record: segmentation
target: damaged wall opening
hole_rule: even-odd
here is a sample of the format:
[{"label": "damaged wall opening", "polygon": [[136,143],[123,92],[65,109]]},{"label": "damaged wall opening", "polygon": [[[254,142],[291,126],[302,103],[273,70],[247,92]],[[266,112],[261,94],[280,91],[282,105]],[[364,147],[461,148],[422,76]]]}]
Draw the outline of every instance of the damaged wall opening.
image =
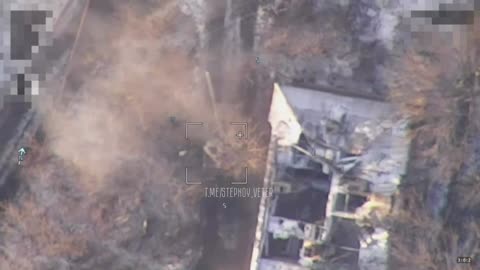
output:
[{"label": "damaged wall opening", "polygon": [[284,194],[278,197],[277,206],[274,215],[291,219],[300,220],[306,222],[314,222],[322,220],[325,218],[325,210],[328,199],[328,193],[315,190],[309,189],[298,193]]}]

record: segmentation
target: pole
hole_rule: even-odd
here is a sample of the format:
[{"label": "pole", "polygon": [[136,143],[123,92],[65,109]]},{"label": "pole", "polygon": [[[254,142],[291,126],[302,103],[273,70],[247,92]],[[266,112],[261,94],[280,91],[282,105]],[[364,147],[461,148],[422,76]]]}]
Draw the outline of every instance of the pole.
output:
[{"label": "pole", "polygon": [[205,71],[205,76],[207,84],[207,87],[209,95],[213,113],[214,115],[215,121],[219,131],[222,133],[223,133],[223,127],[218,115],[216,104],[216,100],[215,93],[214,91],[210,73],[207,71]]}]

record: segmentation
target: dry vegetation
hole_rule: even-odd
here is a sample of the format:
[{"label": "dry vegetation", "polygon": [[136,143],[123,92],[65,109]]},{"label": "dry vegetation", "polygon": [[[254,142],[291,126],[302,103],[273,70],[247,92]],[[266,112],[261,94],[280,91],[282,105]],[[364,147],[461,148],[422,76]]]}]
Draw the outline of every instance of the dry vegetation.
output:
[{"label": "dry vegetation", "polygon": [[[391,101],[397,106],[402,115],[409,118],[411,122],[412,149],[409,172],[397,202],[396,212],[390,217],[393,225],[391,246],[392,266],[396,269],[442,270],[461,269],[478,269],[478,262],[471,265],[456,264],[456,256],[470,256],[477,260],[479,255],[480,232],[478,227],[479,217],[472,212],[478,204],[475,200],[471,200],[480,189],[480,184],[475,177],[465,178],[463,172],[470,155],[475,154],[471,150],[470,139],[478,130],[478,126],[473,119],[478,118],[478,112],[472,104],[477,93],[475,68],[467,54],[471,57],[471,51],[463,51],[472,40],[458,40],[447,45],[438,36],[423,34],[426,36],[414,38],[430,40],[427,46],[420,41],[407,51],[394,66],[390,84],[392,92]],[[442,203],[436,198],[433,206],[428,204],[429,197],[439,185],[449,189],[447,207],[441,210],[440,217],[435,217],[433,208]],[[464,180],[469,183],[470,192],[465,193]],[[416,47],[429,48],[428,52],[416,49]]]},{"label": "dry vegetation", "polygon": [[67,228],[63,228],[61,221],[49,219],[46,209],[41,209],[38,203],[31,198],[26,198],[21,201],[21,205],[8,204],[3,208],[2,217],[6,222],[2,224],[2,232],[10,245],[19,245],[16,249],[18,253],[14,255],[19,257],[23,256],[25,257],[34,255],[53,256],[78,257],[84,255],[86,249],[85,240],[80,236],[68,231]]},{"label": "dry vegetation", "polygon": [[[392,268],[401,270],[411,269],[414,265],[417,270],[430,270],[443,269],[447,270],[468,269],[476,269],[477,265],[463,265],[456,262],[457,256],[469,256],[475,258],[479,255],[478,247],[480,236],[480,228],[475,221],[471,221],[464,225],[463,223],[459,233],[459,228],[450,228],[444,225],[438,220],[431,217],[424,205],[424,198],[414,190],[410,190],[409,201],[408,206],[397,211],[389,217],[394,227],[393,233],[391,239],[391,246]],[[461,234],[464,238],[460,240]]]},{"label": "dry vegetation", "polygon": [[[135,266],[144,269],[176,269],[191,268],[202,253],[202,247],[198,245],[201,227],[200,206],[183,193],[184,179],[173,173],[179,165],[175,161],[179,147],[183,142],[183,129],[172,127],[168,116],[175,116],[181,120],[192,118],[211,119],[207,106],[200,105],[206,100],[202,89],[195,89],[193,79],[193,62],[184,48],[173,48],[158,42],[164,32],[173,30],[163,23],[178,15],[179,9],[174,0],[168,2],[157,12],[140,15],[135,8],[119,9],[114,17],[106,19],[94,13],[89,15],[77,53],[73,69],[75,79],[82,82],[80,89],[67,89],[63,98],[45,97],[45,107],[39,108],[44,118],[45,143],[35,147],[35,156],[21,174],[25,181],[17,200],[6,203],[2,216],[1,255],[5,260],[0,263],[0,269],[53,269],[48,263],[59,261],[69,269],[124,269]],[[125,18],[125,9],[130,11]],[[93,49],[91,43],[97,44]]]},{"label": "dry vegetation", "polygon": [[260,176],[265,166],[266,145],[263,141],[264,135],[256,128],[252,126],[252,121],[247,121],[251,123],[248,129],[248,139],[242,132],[242,137],[237,136],[239,131],[244,132],[242,126],[234,125],[224,125],[227,127],[218,133],[217,139],[211,140],[209,144],[206,145],[205,150],[214,163],[215,167],[221,170],[227,175],[235,178],[242,182],[245,175],[245,168],[248,168],[248,174],[251,176],[255,175]]},{"label": "dry vegetation", "polygon": [[288,27],[271,32],[271,36],[266,40],[264,45],[264,49],[270,52],[284,54],[291,57],[301,55],[303,56],[320,55],[324,54],[335,47],[336,32],[330,31],[319,34],[313,31],[305,29],[298,29],[298,27]]},{"label": "dry vegetation", "polygon": [[[164,1],[159,8],[148,10],[138,8],[128,0],[129,6],[119,6],[111,17],[92,12],[88,15],[72,67],[69,83],[62,97],[44,96],[40,108],[46,140],[42,142],[32,140],[34,150],[21,174],[23,183],[16,199],[5,204],[1,218],[3,226],[0,236],[0,269],[12,270],[77,269],[164,269],[168,270],[191,269],[202,255],[202,231],[205,223],[200,202],[201,188],[185,185],[179,152],[185,145],[183,122],[205,122],[208,130],[190,134],[195,146],[202,145],[207,139],[222,134],[229,150],[245,153],[240,157],[254,173],[261,170],[266,149],[262,147],[260,131],[250,126],[249,140],[239,143],[229,131],[224,134],[211,127],[216,125],[206,90],[195,79],[194,68],[196,64],[191,52],[196,45],[193,21],[182,14],[177,1]],[[242,122],[242,110],[233,110],[230,103],[218,109],[227,124],[235,119]],[[175,117],[180,125],[171,124],[170,117]],[[237,85],[230,84],[231,92],[236,92]],[[220,167],[230,173],[230,167]]]},{"label": "dry vegetation", "polygon": [[320,14],[316,14],[311,1],[302,0],[300,1],[278,1],[279,5],[272,4],[267,10],[274,14],[275,22],[274,28],[263,35],[262,50],[271,53],[293,57],[300,57],[321,56],[330,53],[340,47],[344,46],[344,39],[348,38],[346,34],[347,28],[344,18],[340,18],[345,15],[341,9],[330,10],[324,11]]},{"label": "dry vegetation", "polygon": [[[463,89],[455,89],[452,84],[444,80],[445,72],[442,68],[442,62],[426,58],[416,51],[410,50],[403,57],[396,69],[397,74],[393,76],[392,86],[390,99],[392,103],[398,106],[402,114],[410,119],[412,128],[411,137],[417,139],[416,143],[423,149],[418,151],[420,167],[432,166],[432,162],[438,169],[435,181],[448,181],[461,166],[464,149],[461,143],[454,143],[457,139],[457,128],[456,123],[460,112],[459,101],[465,98],[470,93],[458,93]],[[449,155],[442,154],[448,151]]]}]

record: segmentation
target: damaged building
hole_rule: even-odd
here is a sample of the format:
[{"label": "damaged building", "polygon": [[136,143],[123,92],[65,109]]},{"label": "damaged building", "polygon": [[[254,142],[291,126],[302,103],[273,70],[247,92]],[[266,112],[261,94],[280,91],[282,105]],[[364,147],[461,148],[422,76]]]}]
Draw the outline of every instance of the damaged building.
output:
[{"label": "damaged building", "polygon": [[262,198],[259,211],[256,235],[251,262],[250,270],[341,269],[386,269],[388,258],[388,231],[382,224],[382,216],[388,213],[402,177],[405,173],[409,147],[407,123],[404,119],[397,117],[391,104],[371,98],[337,94],[328,92],[275,84],[269,116],[269,120],[272,130],[264,186],[273,188],[274,196]]}]

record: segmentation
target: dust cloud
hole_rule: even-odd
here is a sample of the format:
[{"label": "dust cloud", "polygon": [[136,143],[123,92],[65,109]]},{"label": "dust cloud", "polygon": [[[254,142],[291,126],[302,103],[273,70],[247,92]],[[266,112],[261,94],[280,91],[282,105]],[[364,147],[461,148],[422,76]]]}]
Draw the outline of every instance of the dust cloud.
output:
[{"label": "dust cloud", "polygon": [[[172,22],[172,18],[184,20],[177,5],[171,0],[153,13],[133,8],[117,8],[111,16],[104,18],[101,13],[90,12],[71,66],[69,82],[60,97],[44,95],[38,105],[46,140],[36,148],[37,157],[23,173],[26,183],[30,188],[29,200],[48,216],[56,230],[67,230],[89,244],[82,256],[76,253],[70,257],[81,257],[76,263],[82,269],[102,268],[121,269],[126,265],[134,265],[143,269],[178,269],[191,268],[203,253],[198,243],[202,223],[198,206],[184,191],[184,179],[176,176],[178,152],[184,141],[183,124],[177,125],[170,120],[174,117],[179,123],[199,119],[208,123],[213,118],[205,90],[196,82],[195,60],[189,51],[196,42],[194,31],[189,31],[189,22],[183,22],[185,29],[178,29]],[[23,255],[49,257],[38,247],[25,245],[21,247],[11,246],[11,261]],[[23,232],[11,232],[9,239]],[[172,30],[179,33],[176,37],[171,34]]]},{"label": "dust cloud", "polygon": [[[181,133],[172,134],[168,120],[171,115],[179,119],[209,119],[211,114],[203,89],[195,89],[193,69],[193,59],[182,51],[162,48],[158,35],[151,25],[160,15],[154,14],[146,18],[134,18],[130,14],[128,20],[120,24],[120,29],[115,30],[114,39],[98,45],[104,48],[98,49],[101,59],[107,59],[97,74],[84,74],[84,84],[76,91],[67,91],[71,96],[69,105],[44,108],[45,126],[50,148],[54,153],[66,161],[71,162],[86,177],[102,181],[121,166],[125,160],[147,160],[156,159],[151,150],[162,151],[162,147],[171,147],[170,143],[178,143]],[[77,59],[82,60],[83,55],[79,54]]]}]

